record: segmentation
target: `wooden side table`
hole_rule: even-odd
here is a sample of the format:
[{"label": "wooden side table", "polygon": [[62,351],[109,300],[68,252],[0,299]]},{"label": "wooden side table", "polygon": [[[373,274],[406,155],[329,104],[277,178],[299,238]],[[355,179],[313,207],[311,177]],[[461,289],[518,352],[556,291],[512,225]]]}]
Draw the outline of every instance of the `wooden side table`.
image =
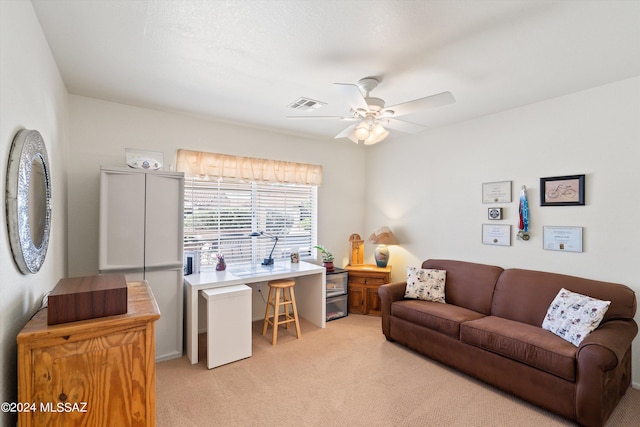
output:
[{"label": "wooden side table", "polygon": [[23,411],[18,414],[19,425],[24,427],[45,425],[52,426],[97,426],[101,425],[136,426],[155,426],[155,347],[154,323],[160,316],[159,309],[147,282],[128,282],[128,310],[125,314],[47,326],[47,308],[37,312],[17,336],[18,350],[18,401],[33,405],[29,412]]},{"label": "wooden side table", "polygon": [[378,289],[382,284],[390,283],[391,279],[391,265],[383,268],[366,264],[364,265],[353,266],[349,265],[344,268],[348,271],[348,287],[349,313],[381,316],[381,302],[378,293]]}]

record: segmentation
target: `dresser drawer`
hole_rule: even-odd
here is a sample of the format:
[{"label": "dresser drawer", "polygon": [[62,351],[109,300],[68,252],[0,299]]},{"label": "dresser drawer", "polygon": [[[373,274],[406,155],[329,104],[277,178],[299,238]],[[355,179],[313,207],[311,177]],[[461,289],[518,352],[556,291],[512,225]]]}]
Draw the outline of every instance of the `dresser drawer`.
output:
[{"label": "dresser drawer", "polygon": [[384,277],[363,277],[355,276],[351,274],[349,277],[349,283],[355,284],[376,285],[382,285],[386,283],[386,278]]}]

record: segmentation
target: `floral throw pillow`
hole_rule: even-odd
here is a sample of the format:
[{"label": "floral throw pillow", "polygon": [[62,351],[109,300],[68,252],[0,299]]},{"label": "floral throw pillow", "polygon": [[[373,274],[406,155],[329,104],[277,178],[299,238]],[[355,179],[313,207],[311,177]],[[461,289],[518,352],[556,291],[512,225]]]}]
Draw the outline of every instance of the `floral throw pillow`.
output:
[{"label": "floral throw pillow", "polygon": [[420,269],[413,267],[408,267],[407,282],[405,293],[405,298],[445,303],[445,290],[446,270],[424,269]]},{"label": "floral throw pillow", "polygon": [[551,332],[570,342],[578,347],[582,341],[587,335],[598,327],[610,305],[611,301],[603,301],[562,288],[552,302],[548,309],[544,320],[542,324],[542,328]]}]

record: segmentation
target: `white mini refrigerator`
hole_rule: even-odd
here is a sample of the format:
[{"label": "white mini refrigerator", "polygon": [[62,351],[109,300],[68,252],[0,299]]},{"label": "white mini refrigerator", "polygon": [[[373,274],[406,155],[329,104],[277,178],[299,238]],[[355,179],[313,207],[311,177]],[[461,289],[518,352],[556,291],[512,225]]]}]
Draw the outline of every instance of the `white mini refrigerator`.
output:
[{"label": "white mini refrigerator", "polygon": [[183,350],[183,255],[184,179],[183,173],[102,167],[101,171],[100,192],[99,269],[100,273],[123,273],[127,281],[147,280],[161,312],[161,318],[155,323],[156,361],[180,357]]}]

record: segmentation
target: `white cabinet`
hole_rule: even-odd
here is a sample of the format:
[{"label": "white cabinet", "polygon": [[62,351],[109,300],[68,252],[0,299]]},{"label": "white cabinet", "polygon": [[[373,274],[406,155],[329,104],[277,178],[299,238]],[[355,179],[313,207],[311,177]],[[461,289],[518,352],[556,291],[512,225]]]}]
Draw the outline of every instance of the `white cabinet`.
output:
[{"label": "white cabinet", "polygon": [[161,316],[156,323],[156,361],[164,360],[181,356],[183,347],[183,228],[184,178],[182,173],[103,167],[101,171],[99,262],[99,272],[104,273],[124,273],[127,280],[147,280],[160,308]]},{"label": "white cabinet", "polygon": [[112,170],[102,169],[101,174],[100,205],[99,270],[138,270],[142,272],[144,268],[145,224],[145,174],[128,173]]},{"label": "white cabinet", "polygon": [[161,315],[160,319],[155,323],[156,345],[156,360],[158,361],[181,357],[183,349],[183,304],[184,298],[183,271],[182,264],[179,268],[163,270],[149,270],[145,271],[145,279],[148,283],[158,303],[160,309]]},{"label": "white cabinet", "polygon": [[147,269],[151,267],[162,267],[172,264],[182,268],[183,262],[184,177],[182,173],[167,176],[148,173],[146,183],[145,265]]}]

